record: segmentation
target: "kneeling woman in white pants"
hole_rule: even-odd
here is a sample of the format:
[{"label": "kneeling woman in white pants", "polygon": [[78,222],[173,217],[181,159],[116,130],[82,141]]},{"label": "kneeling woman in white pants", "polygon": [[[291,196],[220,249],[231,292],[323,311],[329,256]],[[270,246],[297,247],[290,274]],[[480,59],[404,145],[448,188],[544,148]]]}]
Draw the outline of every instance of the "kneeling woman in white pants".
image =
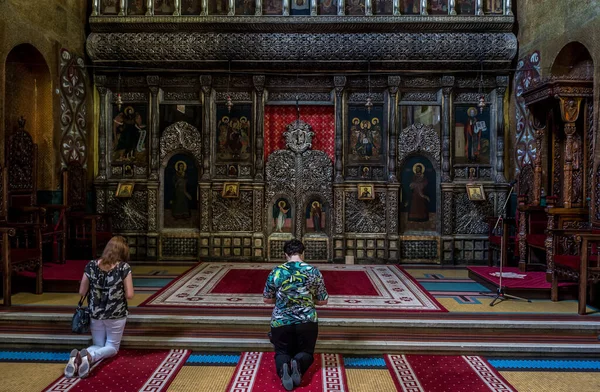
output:
[{"label": "kneeling woman in white pants", "polygon": [[88,375],[92,364],[115,355],[119,350],[128,312],[127,299],[133,298],[134,292],[131,271],[129,264],[129,249],[125,239],[120,236],[115,236],[108,243],[100,259],[91,261],[86,265],[80,286],[79,292],[82,296],[88,293],[88,301],[91,314],[91,329],[93,345],[78,352],[76,349],[72,350],[70,358],[64,372],[65,376],[70,378],[77,376],[84,378]]}]

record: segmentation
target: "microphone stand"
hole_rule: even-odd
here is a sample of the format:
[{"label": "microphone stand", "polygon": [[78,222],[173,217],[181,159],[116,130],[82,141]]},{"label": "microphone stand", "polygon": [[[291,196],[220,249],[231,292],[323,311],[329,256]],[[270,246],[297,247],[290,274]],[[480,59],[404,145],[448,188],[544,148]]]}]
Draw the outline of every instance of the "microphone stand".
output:
[{"label": "microphone stand", "polygon": [[[512,295],[506,294],[505,289],[502,284],[503,280],[503,254],[506,242],[506,234],[503,229],[503,232],[501,237],[500,254],[500,258],[499,262],[500,266],[499,272],[500,272],[498,288],[496,289],[496,293],[488,293],[480,292],[479,294],[483,296],[490,297],[495,297],[490,304],[490,306],[493,306],[504,301],[509,299],[513,299],[527,302],[531,303],[531,300],[524,298]],[[514,189],[514,182],[511,186],[509,193],[503,206],[501,210],[498,218],[492,231],[494,234],[499,224],[503,219],[506,212],[506,208]]]}]

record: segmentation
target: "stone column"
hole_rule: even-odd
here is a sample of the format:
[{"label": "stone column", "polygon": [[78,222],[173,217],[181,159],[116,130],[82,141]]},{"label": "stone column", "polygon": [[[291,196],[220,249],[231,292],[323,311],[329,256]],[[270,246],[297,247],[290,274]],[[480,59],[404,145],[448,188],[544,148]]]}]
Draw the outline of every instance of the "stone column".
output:
[{"label": "stone column", "polygon": [[368,16],[373,16],[372,7],[372,0],[365,0],[365,15]]},{"label": "stone column", "polygon": [[120,0],[119,5],[119,11],[118,16],[124,16],[126,15],[125,11],[126,7],[126,1],[124,0]]},{"label": "stone column", "polygon": [[264,180],[263,170],[264,172],[264,93],[265,81],[266,79],[264,75],[257,75],[253,77],[253,82],[256,94],[255,100],[256,104],[255,129],[255,152],[256,156],[255,165],[255,180]]},{"label": "stone column", "polygon": [[456,0],[449,0],[449,15],[457,15],[456,10]]},{"label": "stone column", "polygon": [[388,82],[389,100],[390,104],[389,108],[390,112],[388,130],[389,128],[390,140],[388,168],[388,174],[389,182],[394,183],[398,182],[396,175],[396,163],[397,155],[396,151],[398,143],[397,131],[398,127],[398,93],[401,79],[400,76],[388,76]]},{"label": "stone column", "polygon": [[98,173],[97,180],[105,180],[108,178],[107,167],[107,158],[106,156],[108,139],[107,136],[107,110],[109,105],[108,98],[108,90],[105,85],[107,80],[106,76],[102,75],[96,75],[94,79],[100,98],[100,107],[98,133]]},{"label": "stone column", "polygon": [[338,4],[337,15],[340,16],[344,16],[345,14],[345,0],[338,0]]},{"label": "stone column", "polygon": [[310,4],[310,15],[313,16],[317,16],[318,12],[317,7],[317,1],[312,0]]},{"label": "stone column", "polygon": [[99,14],[100,8],[99,1],[101,0],[93,0],[93,8],[91,16],[98,16]]},{"label": "stone column", "polygon": [[174,0],[174,9],[173,16],[180,16],[181,0]]},{"label": "stone column", "polygon": [[401,15],[400,6],[400,0],[393,0],[393,16],[399,16]]},{"label": "stone column", "polygon": [[475,15],[479,16],[483,16],[484,15],[483,8],[483,0],[476,0],[475,11]]},{"label": "stone column", "polygon": [[154,1],[152,0],[147,0],[146,4],[147,8],[146,16],[153,16],[154,14]]},{"label": "stone column", "polygon": [[335,136],[335,155],[334,182],[339,183],[343,182],[343,174],[342,172],[343,168],[342,155],[343,123],[343,119],[344,105],[343,94],[347,79],[345,76],[334,76],[335,96],[335,125],[336,129]]},{"label": "stone column", "polygon": [[208,0],[201,0],[201,14],[202,16],[206,16],[208,15],[208,11],[209,7],[208,4]]},{"label": "stone column", "polygon": [[235,14],[235,0],[228,0],[228,16],[234,16]]},{"label": "stone column", "polygon": [[420,9],[420,14],[423,15],[428,15],[427,6],[428,1],[426,0],[421,0]]},{"label": "stone column", "polygon": [[155,75],[147,76],[147,81],[151,95],[150,96],[150,121],[149,134],[151,143],[150,144],[150,174],[149,178],[152,180],[158,180],[159,176],[158,172],[159,168],[159,105],[158,98],[159,86],[158,88],[159,80],[159,76]]},{"label": "stone column", "polygon": [[208,75],[202,75],[200,78],[200,82],[203,99],[202,98],[203,106],[203,114],[202,141],[202,164],[203,170],[201,179],[207,180],[211,178],[210,168],[210,143],[212,139],[210,136],[211,130],[212,109],[213,105],[212,96],[212,76]]},{"label": "stone column", "polygon": [[564,130],[566,136],[564,169],[563,190],[563,208],[571,208],[572,204],[573,194],[572,187],[573,189],[573,137],[576,132],[576,122],[579,116],[579,112],[581,104],[582,98],[567,98],[559,97],[560,101],[561,115],[563,122],[565,123]]},{"label": "stone column", "polygon": [[[289,16],[290,14],[290,0],[283,0],[283,16]],[[230,0],[232,1],[234,0]]]},{"label": "stone column", "polygon": [[450,124],[452,101],[453,87],[456,79],[452,76],[443,76],[442,81],[443,88],[442,89],[443,96],[442,107],[442,169],[441,182],[451,182],[450,167],[451,169],[450,158],[450,130],[451,126]]},{"label": "stone column", "polygon": [[[262,0],[256,0],[255,9],[255,16],[262,16],[263,12]],[[315,10],[315,14],[316,16],[316,12]]]},{"label": "stone column", "polygon": [[505,0],[505,14],[511,16],[513,15],[512,6],[512,0]]}]

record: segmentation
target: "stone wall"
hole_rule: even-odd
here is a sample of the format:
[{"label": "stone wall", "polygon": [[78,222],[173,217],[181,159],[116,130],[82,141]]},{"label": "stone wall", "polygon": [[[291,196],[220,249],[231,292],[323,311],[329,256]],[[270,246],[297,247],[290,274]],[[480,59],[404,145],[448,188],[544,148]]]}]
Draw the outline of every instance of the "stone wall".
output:
[{"label": "stone wall", "polygon": [[[42,145],[46,143],[45,151],[39,158],[51,162],[41,168],[45,173],[41,172],[38,181],[41,189],[49,190],[57,189],[59,182],[60,159],[58,151],[61,139],[60,110],[60,96],[57,92],[60,78],[60,49],[64,48],[79,56],[84,56],[84,48],[89,0],[45,0],[41,1],[23,0],[0,0],[0,142],[3,147],[7,118],[13,118],[18,113],[7,113],[7,103],[13,94],[6,90],[6,59],[12,49],[21,44],[30,44],[40,52],[48,67],[51,85],[37,86],[45,89],[46,94],[50,95],[51,105],[43,105],[53,113],[42,116],[51,120],[40,124],[29,118],[26,127]],[[87,102],[88,116],[91,110],[92,95],[88,94]],[[0,151],[0,162],[4,162],[4,147]],[[89,81],[84,88],[89,92]],[[92,146],[88,145],[88,153]]]}]

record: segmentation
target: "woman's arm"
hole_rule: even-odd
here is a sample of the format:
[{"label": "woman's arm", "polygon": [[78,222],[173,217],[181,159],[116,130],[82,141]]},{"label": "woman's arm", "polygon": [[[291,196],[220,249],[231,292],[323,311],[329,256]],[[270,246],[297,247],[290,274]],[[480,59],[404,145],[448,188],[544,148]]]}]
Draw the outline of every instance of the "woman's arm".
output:
[{"label": "woman's arm", "polygon": [[82,296],[86,295],[89,289],[90,283],[88,277],[84,273],[80,284],[79,293]]},{"label": "woman's arm", "polygon": [[273,298],[263,298],[265,304],[275,304],[276,300]]},{"label": "woman's arm", "polygon": [[328,301],[328,299],[321,301],[316,300],[318,301],[315,301],[315,304],[320,306],[325,305],[327,305]]},{"label": "woman's arm", "polygon": [[123,282],[124,282],[125,295],[126,299],[132,299],[134,296],[134,290],[132,278],[132,275],[133,274],[129,273]]}]

